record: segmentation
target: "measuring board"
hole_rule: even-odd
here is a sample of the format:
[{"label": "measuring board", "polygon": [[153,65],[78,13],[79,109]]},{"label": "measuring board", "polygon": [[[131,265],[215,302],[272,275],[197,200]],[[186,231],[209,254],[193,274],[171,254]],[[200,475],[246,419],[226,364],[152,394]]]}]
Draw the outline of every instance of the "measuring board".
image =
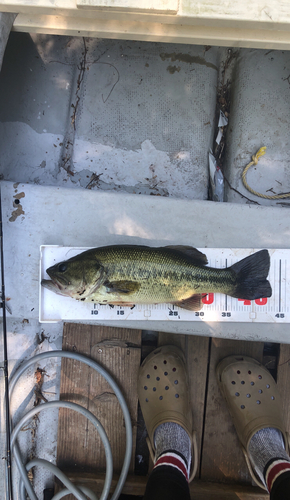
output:
[{"label": "measuring board", "polygon": [[[49,323],[64,320],[122,320],[193,321],[220,322],[231,322],[290,323],[290,305],[288,299],[290,295],[290,250],[286,249],[269,249],[271,265],[268,278],[272,288],[272,297],[257,299],[253,301],[242,300],[221,294],[215,294],[209,293],[203,300],[203,309],[196,312],[183,309],[169,304],[137,305],[133,307],[114,306],[94,304],[90,302],[83,302],[56,294],[40,285],[40,297],[39,318],[40,322]],[[227,249],[219,248],[215,249],[202,248],[198,249],[207,255],[209,266],[219,268],[228,267],[258,250],[254,249]],[[40,271],[40,279],[49,279],[45,269],[61,261],[66,260],[88,249],[56,246],[41,246]]]}]

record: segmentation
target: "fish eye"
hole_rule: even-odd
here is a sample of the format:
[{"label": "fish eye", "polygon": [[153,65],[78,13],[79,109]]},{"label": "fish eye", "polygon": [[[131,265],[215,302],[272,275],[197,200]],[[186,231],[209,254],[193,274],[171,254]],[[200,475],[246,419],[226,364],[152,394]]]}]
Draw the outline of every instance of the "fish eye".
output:
[{"label": "fish eye", "polygon": [[58,267],[58,271],[61,272],[65,272],[67,269],[67,265],[65,263],[61,263]]}]

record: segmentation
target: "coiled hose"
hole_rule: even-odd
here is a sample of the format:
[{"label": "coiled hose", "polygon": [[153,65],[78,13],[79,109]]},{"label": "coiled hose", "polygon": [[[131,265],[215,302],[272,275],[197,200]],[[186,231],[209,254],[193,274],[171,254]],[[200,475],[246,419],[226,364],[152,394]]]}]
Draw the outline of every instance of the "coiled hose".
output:
[{"label": "coiled hose", "polygon": [[[26,473],[33,467],[37,465],[42,466],[48,469],[63,482],[66,488],[55,495],[52,500],[57,500],[71,493],[79,500],[87,500],[87,496],[92,500],[98,500],[95,494],[86,487],[73,484],[55,465],[44,459],[34,459],[24,466],[21,460],[19,448],[17,442],[17,436],[21,428],[31,417],[40,412],[50,408],[68,408],[80,413],[90,420],[99,433],[105,449],[106,463],[106,469],[105,480],[103,490],[99,500],[106,500],[109,494],[113,473],[113,464],[111,448],[107,436],[103,427],[99,421],[91,412],[79,405],[71,402],[59,401],[53,401],[44,403],[30,410],[21,419],[15,427],[11,435],[11,448],[20,474],[19,489],[19,498],[22,500],[26,499],[25,489],[27,492],[30,500],[38,500]],[[11,398],[13,390],[20,376],[33,364],[48,358],[67,358],[76,360],[86,364],[102,375],[106,380],[114,391],[123,411],[126,431],[126,447],[123,465],[115,490],[111,498],[113,500],[117,500],[122,490],[126,479],[130,464],[132,452],[132,429],[131,420],[128,408],[124,398],[117,384],[104,368],[90,358],[78,353],[63,351],[49,351],[35,356],[21,365],[15,373],[10,382],[9,396]]]}]

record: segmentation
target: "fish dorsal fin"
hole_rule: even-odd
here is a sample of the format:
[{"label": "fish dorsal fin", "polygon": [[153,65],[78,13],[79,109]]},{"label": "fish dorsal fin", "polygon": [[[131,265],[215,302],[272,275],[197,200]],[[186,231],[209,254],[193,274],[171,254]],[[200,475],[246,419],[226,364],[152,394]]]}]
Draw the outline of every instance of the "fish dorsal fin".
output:
[{"label": "fish dorsal fin", "polygon": [[128,295],[135,292],[139,290],[141,284],[136,281],[122,280],[119,281],[114,281],[106,282],[105,284],[107,291],[107,293],[119,293],[128,294]]},{"label": "fish dorsal fin", "polygon": [[195,248],[190,246],[180,245],[170,245],[165,247],[179,252],[184,254],[190,257],[198,264],[206,265],[208,262],[207,256]]},{"label": "fish dorsal fin", "polygon": [[206,296],[206,294],[195,294],[193,295],[187,299],[183,300],[179,302],[175,302],[174,305],[181,308],[192,311],[198,311],[203,308],[202,298]]}]

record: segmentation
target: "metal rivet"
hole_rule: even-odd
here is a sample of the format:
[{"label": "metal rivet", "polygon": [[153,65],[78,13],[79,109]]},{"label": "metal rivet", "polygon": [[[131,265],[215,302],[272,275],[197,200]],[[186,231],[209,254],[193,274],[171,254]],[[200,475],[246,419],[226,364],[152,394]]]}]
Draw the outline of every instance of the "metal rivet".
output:
[{"label": "metal rivet", "polygon": [[270,387],[269,383],[268,385],[267,383],[266,388],[269,389]]}]

